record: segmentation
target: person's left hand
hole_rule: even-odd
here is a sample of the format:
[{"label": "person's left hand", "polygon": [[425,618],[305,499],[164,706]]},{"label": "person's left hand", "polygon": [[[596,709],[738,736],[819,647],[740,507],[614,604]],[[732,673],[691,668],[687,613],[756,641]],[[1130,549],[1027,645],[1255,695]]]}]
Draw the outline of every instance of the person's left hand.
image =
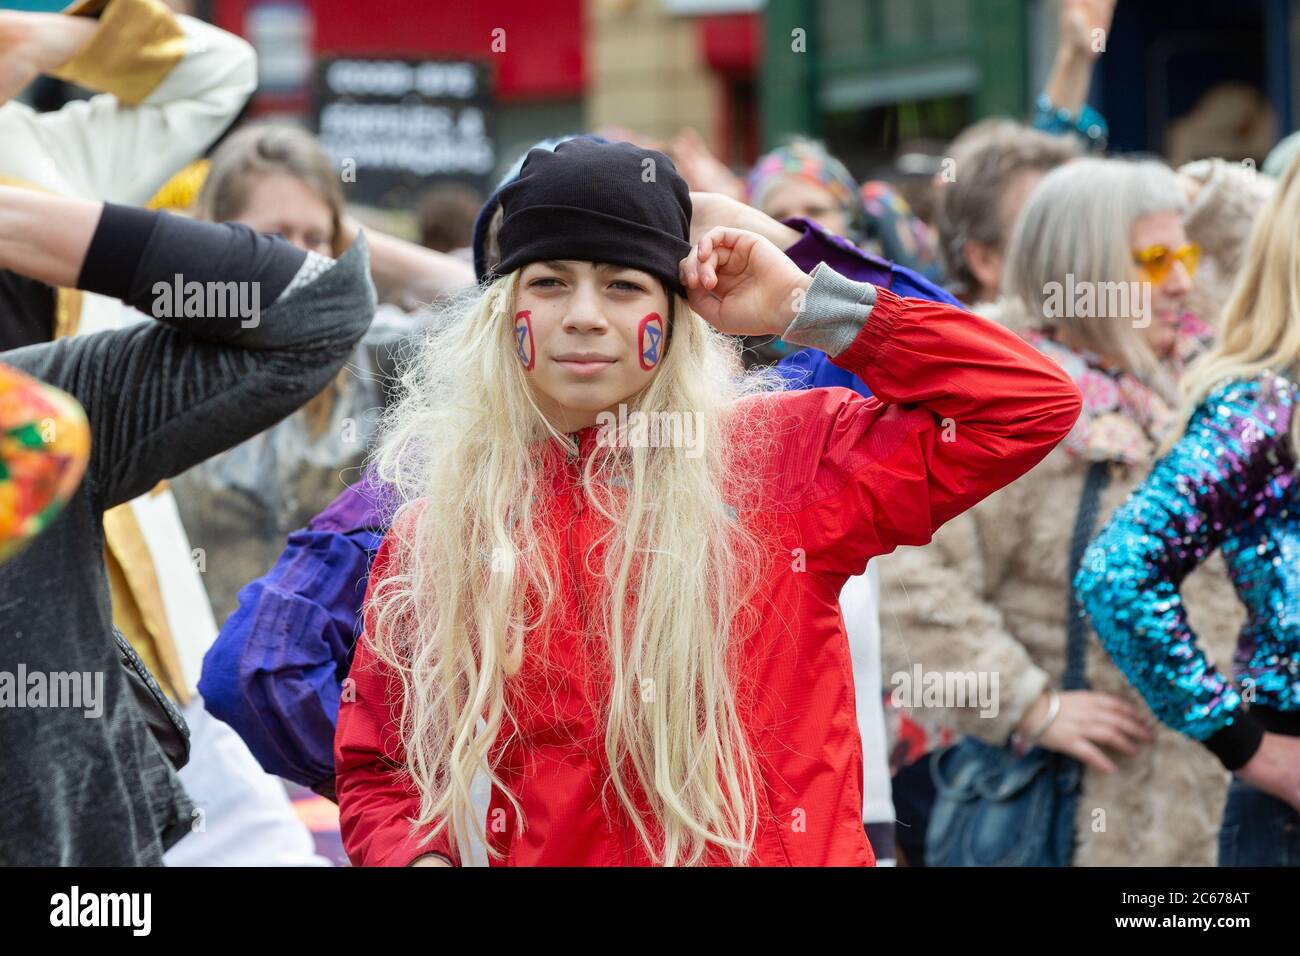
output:
[{"label": "person's left hand", "polygon": [[803,294],[811,283],[810,277],[804,273],[770,241],[755,233],[726,227],[716,227],[703,236],[680,263],[679,270],[691,307],[719,331],[732,335],[781,335],[794,319],[803,302]]}]

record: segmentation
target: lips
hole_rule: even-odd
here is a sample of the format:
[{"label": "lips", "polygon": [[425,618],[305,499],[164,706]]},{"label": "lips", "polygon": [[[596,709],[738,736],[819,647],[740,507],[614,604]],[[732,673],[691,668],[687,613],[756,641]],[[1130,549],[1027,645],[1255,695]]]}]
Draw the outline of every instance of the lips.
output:
[{"label": "lips", "polygon": [[552,358],[555,362],[571,373],[579,375],[592,375],[597,374],[615,363],[616,359],[612,357],[592,352],[570,352],[558,354]]}]

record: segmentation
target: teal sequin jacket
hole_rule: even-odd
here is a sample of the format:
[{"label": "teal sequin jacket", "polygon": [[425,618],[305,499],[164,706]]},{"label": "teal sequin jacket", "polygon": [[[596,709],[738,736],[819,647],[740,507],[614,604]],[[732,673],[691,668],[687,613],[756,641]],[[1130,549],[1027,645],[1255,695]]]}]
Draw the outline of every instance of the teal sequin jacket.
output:
[{"label": "teal sequin jacket", "polygon": [[[1092,542],[1074,582],[1077,595],[1104,648],[1165,724],[1204,743],[1231,771],[1241,767],[1257,749],[1264,730],[1300,725],[1300,488],[1288,432],[1300,390],[1290,380],[1267,373],[1254,381],[1232,381],[1209,394],[1192,415],[1186,432]],[[1179,591],[1182,580],[1217,548],[1221,549],[1235,588],[1248,613],[1233,660],[1233,683],[1207,660],[1189,626]]]}]

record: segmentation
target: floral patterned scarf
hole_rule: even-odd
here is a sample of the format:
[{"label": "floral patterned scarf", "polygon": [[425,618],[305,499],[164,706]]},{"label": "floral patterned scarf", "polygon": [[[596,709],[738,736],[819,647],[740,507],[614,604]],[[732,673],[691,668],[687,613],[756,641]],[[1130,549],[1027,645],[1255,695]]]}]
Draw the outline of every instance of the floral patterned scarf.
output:
[{"label": "floral patterned scarf", "polygon": [[[1056,340],[1046,330],[1032,329],[1021,332],[1022,337],[1056,362],[1069,374],[1081,391],[1084,408],[1076,425],[1062,443],[1068,453],[1084,461],[1112,461],[1136,465],[1150,464],[1161,441],[1175,423],[1177,412],[1163,397],[1132,373],[1103,363],[1094,353],[1074,349]],[[1175,375],[1180,375],[1184,368],[1210,344],[1212,332],[1209,326],[1191,313],[1184,313],[1178,320],[1174,352],[1171,361]]]}]

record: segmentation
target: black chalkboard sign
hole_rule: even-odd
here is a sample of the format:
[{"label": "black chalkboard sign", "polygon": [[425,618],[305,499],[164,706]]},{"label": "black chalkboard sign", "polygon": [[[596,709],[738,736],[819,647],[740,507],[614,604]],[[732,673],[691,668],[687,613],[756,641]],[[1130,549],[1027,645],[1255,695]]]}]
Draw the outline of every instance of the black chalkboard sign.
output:
[{"label": "black chalkboard sign", "polygon": [[340,173],[349,201],[382,207],[409,209],[421,189],[449,179],[466,183],[486,194],[497,162],[490,72],[484,64],[466,61],[338,56],[319,60],[316,84],[316,126],[322,145]]}]

